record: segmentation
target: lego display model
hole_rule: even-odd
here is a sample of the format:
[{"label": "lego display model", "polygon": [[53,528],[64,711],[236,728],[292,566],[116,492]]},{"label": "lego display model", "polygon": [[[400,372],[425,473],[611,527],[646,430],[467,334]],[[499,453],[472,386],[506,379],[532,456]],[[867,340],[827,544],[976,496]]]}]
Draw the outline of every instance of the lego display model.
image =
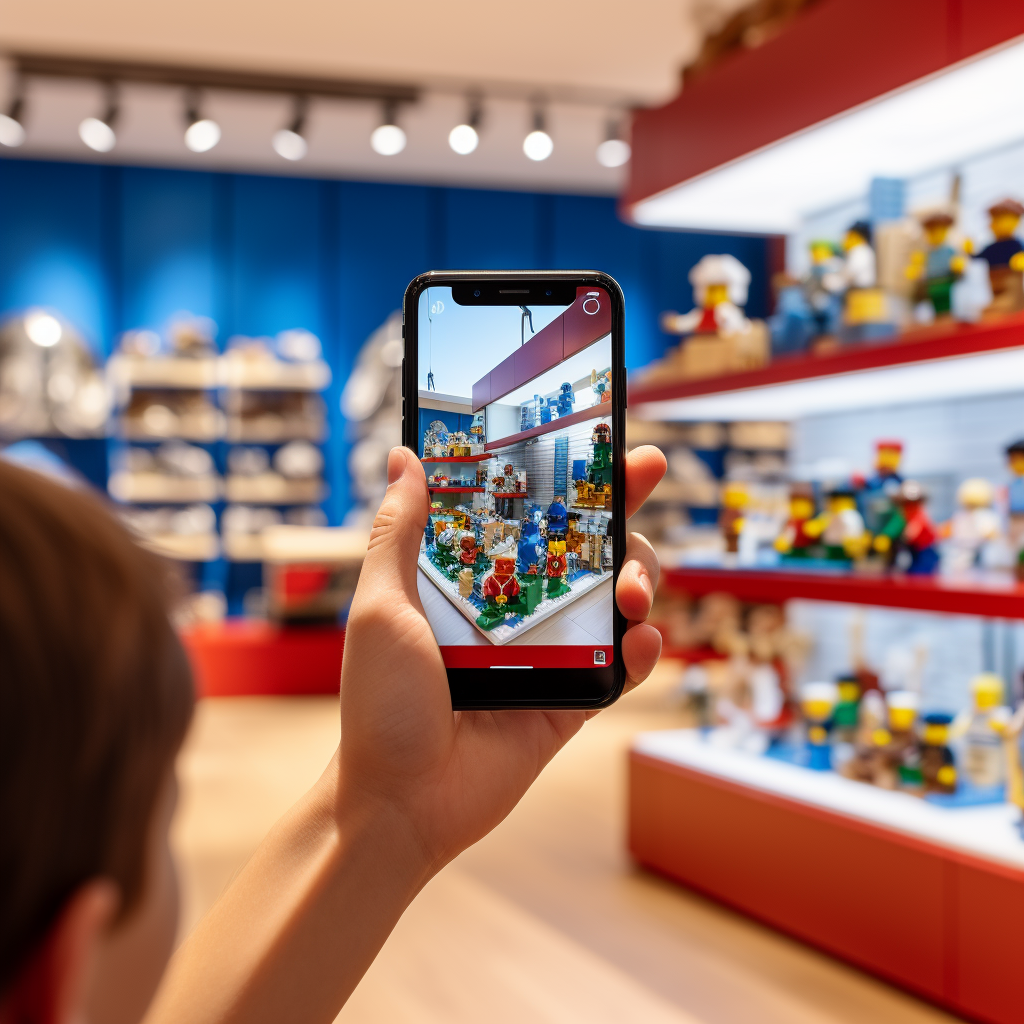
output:
[{"label": "lego display model", "polygon": [[581,475],[574,482],[574,500],[567,505],[566,495],[556,493],[545,506],[530,489],[530,476],[506,458],[525,462],[525,443],[495,453],[503,472],[490,480],[491,490],[475,498],[476,505],[433,502],[419,560],[420,568],[457,609],[493,644],[507,643],[611,578],[611,538],[610,534],[612,449],[610,425],[600,422],[590,433],[590,458],[575,461]]}]

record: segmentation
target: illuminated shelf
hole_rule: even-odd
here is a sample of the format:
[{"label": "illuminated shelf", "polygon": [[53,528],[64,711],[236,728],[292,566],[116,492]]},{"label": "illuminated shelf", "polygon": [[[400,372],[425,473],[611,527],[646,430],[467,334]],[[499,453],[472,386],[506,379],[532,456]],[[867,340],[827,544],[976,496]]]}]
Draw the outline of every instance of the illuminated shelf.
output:
[{"label": "illuminated shelf", "polygon": [[135,472],[119,471],[111,475],[108,484],[109,493],[120,502],[141,504],[211,502],[219,498],[221,491],[220,477],[210,474],[197,477],[179,477],[157,472]]},{"label": "illuminated shelf", "polygon": [[232,358],[230,354],[222,358],[220,370],[220,381],[223,386],[239,390],[300,391],[319,392],[326,389],[331,381],[331,372],[327,363],[322,360],[306,363],[289,363],[281,360]]},{"label": "illuminated shelf", "polygon": [[144,547],[162,556],[182,561],[199,562],[210,562],[216,560],[220,553],[220,546],[217,534],[186,535],[162,534],[143,538],[141,542]]},{"label": "illuminated shelf", "polygon": [[484,492],[485,488],[481,486],[438,486],[428,485],[428,490],[432,492],[441,493],[457,493]]},{"label": "illuminated shelf", "polygon": [[1008,575],[994,575],[960,580],[940,577],[860,576],[844,572],[826,573],[756,569],[727,569],[685,567],[662,570],[661,579],[666,588],[698,596],[715,592],[729,593],[744,601],[772,603],[801,599],[1009,619],[1024,619],[1024,588]]},{"label": "illuminated shelf", "polygon": [[542,424],[503,438],[487,443],[486,448],[490,451],[506,447],[521,441],[546,434],[556,430],[563,429],[578,423],[597,418],[611,417],[611,408],[610,403],[599,403],[590,407],[559,418],[546,424]]},{"label": "illuminated shelf", "polygon": [[662,419],[739,420],[772,419],[897,404],[1010,392],[1024,387],[1024,314],[1014,314],[998,321],[918,329],[888,343],[852,345],[829,354],[783,357],[760,369],[703,379],[672,382],[630,382],[629,406],[643,418]]},{"label": "illuminated shelf", "polygon": [[213,390],[219,385],[218,362],[216,357],[189,358],[179,357],[146,357],[115,355],[108,362],[109,370],[115,383],[128,388],[202,390]]},{"label": "illuminated shelf", "polygon": [[475,463],[488,460],[494,458],[492,454],[483,453],[475,455],[452,457],[425,457],[420,460],[424,463],[439,463],[443,464],[456,463]]}]

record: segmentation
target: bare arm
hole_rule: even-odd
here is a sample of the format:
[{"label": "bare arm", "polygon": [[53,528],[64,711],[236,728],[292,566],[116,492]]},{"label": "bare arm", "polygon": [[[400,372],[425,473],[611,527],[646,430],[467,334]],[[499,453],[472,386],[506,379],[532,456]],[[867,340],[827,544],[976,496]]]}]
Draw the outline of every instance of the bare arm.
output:
[{"label": "bare arm", "polygon": [[[348,623],[341,689],[341,746],[319,782],[272,830],[243,871],[176,954],[147,1019],[147,1024],[332,1022],[414,896],[435,872],[504,819],[555,752],[594,714],[580,711],[452,712],[443,662],[416,593],[416,557],[429,503],[422,468],[410,451],[396,448],[389,460],[389,489],[378,515]],[[633,534],[616,591],[617,603],[632,624],[622,644],[631,686],[647,676],[660,654],[660,634],[642,621],[649,612],[658,573],[657,560],[644,540]],[[634,512],[664,473],[664,457],[654,448],[633,451],[627,461],[627,512]]]}]

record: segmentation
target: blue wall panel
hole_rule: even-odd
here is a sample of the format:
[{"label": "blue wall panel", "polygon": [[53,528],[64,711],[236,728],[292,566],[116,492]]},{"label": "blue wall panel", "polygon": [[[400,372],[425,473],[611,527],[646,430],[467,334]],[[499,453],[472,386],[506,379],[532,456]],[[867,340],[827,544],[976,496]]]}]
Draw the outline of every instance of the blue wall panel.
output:
[{"label": "blue wall panel", "polygon": [[538,269],[544,267],[545,258],[541,220],[546,204],[543,197],[529,193],[496,192],[468,189],[444,189],[446,237],[444,269]]},{"label": "blue wall panel", "polygon": [[37,305],[51,308],[70,320],[96,350],[103,353],[113,328],[108,237],[114,212],[108,209],[109,181],[118,169],[36,161],[0,160],[0,315]]},{"label": "blue wall panel", "polygon": [[231,307],[224,335],[237,333],[250,336],[273,335],[285,329],[303,327],[319,335],[322,331],[320,226],[321,222],[321,184],[315,180],[235,175],[231,198]]},{"label": "blue wall panel", "polygon": [[223,300],[226,270],[218,237],[218,204],[220,179],[205,173],[149,169],[127,168],[122,171],[121,198],[121,262],[122,270],[120,327],[162,330],[175,314],[185,312],[218,320],[223,316]]}]

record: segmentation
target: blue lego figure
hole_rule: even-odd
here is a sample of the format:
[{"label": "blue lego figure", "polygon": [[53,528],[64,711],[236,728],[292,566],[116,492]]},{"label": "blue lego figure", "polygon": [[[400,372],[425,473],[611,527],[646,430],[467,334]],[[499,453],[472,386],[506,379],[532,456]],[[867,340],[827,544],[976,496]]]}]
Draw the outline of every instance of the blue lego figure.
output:
[{"label": "blue lego figure", "polygon": [[554,535],[564,536],[568,528],[568,512],[564,503],[564,497],[556,495],[553,502],[549,506],[547,512],[547,531],[549,539]]},{"label": "blue lego figure", "polygon": [[547,424],[551,422],[551,404],[541,401],[539,408],[539,424]]},{"label": "blue lego figure", "polygon": [[540,535],[538,524],[531,518],[527,518],[522,521],[520,537],[518,544],[518,572],[522,574],[538,574],[544,562],[546,546]]},{"label": "blue lego figure", "polygon": [[772,354],[782,354],[806,351],[813,336],[812,315],[802,288],[797,285],[783,287],[778,293],[775,312],[768,320],[771,337]]},{"label": "blue lego figure", "polygon": [[563,382],[560,387],[560,393],[557,400],[557,410],[559,418],[572,414],[575,399],[575,395],[573,389],[572,384],[568,382]]}]

